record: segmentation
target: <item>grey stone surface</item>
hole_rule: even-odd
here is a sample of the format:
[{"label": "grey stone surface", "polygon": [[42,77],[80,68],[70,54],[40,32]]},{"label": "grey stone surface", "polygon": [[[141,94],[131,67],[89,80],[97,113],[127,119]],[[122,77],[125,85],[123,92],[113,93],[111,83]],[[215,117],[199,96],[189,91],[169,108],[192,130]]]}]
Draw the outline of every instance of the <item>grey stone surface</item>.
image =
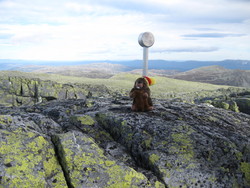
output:
[{"label": "grey stone surface", "polygon": [[243,113],[238,113],[205,105],[200,105],[177,102],[168,102],[164,100],[154,100],[154,111],[133,113],[130,108],[132,102],[128,97],[106,98],[90,98],[80,99],[70,99],[49,101],[30,106],[14,107],[1,107],[0,112],[0,131],[1,137],[0,155],[1,159],[0,166],[0,184],[4,187],[30,186],[41,185],[45,187],[185,187],[250,187],[250,116]]}]

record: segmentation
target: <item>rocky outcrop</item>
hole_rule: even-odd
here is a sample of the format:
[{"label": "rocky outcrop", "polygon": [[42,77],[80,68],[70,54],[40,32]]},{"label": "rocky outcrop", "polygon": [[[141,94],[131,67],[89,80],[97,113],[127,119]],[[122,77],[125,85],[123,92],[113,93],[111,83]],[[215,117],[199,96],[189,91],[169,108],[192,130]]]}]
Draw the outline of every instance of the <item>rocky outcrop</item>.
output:
[{"label": "rocky outcrop", "polygon": [[0,76],[0,106],[16,106],[31,105],[47,101],[58,99],[83,99],[87,96],[100,96],[106,93],[109,93],[108,89],[104,86],[94,87],[90,85],[86,84],[62,84],[55,82],[47,80],[47,81],[40,80],[39,78],[28,78],[20,76],[14,77],[16,76]]},{"label": "rocky outcrop", "polygon": [[130,112],[131,101],[128,97],[110,98],[98,98],[86,97],[82,99],[73,99],[49,101],[31,106],[15,107],[2,107],[0,119],[0,137],[1,141],[0,152],[0,185],[4,187],[143,187],[213,187],[217,188],[224,187],[250,187],[250,116],[246,114],[233,112],[204,105],[199,105],[176,102],[168,102],[164,100],[154,100],[155,108],[152,112]]},{"label": "rocky outcrop", "polygon": [[199,93],[201,96],[195,96],[194,102],[197,104],[205,103],[210,104],[216,107],[221,108],[228,110],[230,110],[236,112],[242,112],[248,114],[250,114],[250,90],[246,88],[234,88],[222,89],[222,88],[215,91],[221,93],[216,95],[216,94],[207,93],[202,96],[202,91]]},{"label": "rocky outcrop", "polygon": [[[131,88],[119,90],[114,87],[106,87],[105,85],[95,84],[94,85],[88,84],[84,84],[70,83],[64,84],[48,80],[46,80],[48,75],[38,75],[33,75],[28,73],[7,71],[1,71],[0,76],[0,106],[25,106],[53,100],[70,99],[82,99],[93,96],[96,97],[114,97],[123,95],[129,92]],[[200,104],[201,103],[207,103],[217,107],[238,112],[242,112],[250,114],[249,108],[250,88],[242,88],[230,87],[226,89],[221,88],[216,90],[205,90],[194,92],[177,92],[162,91],[160,95],[155,95],[156,98],[161,98],[168,99],[172,101],[184,102]]]},{"label": "rocky outcrop", "polygon": [[240,98],[238,98],[235,100],[237,104],[239,107],[240,111],[245,113],[250,114],[250,96],[249,94],[247,98],[247,96]]}]

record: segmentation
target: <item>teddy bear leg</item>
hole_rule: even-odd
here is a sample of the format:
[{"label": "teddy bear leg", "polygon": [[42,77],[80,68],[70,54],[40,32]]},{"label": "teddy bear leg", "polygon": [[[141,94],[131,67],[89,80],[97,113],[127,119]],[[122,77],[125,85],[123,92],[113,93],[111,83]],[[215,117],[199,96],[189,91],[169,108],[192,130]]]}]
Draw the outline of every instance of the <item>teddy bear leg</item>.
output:
[{"label": "teddy bear leg", "polygon": [[131,110],[133,111],[137,111],[137,109],[135,105],[132,105]]},{"label": "teddy bear leg", "polygon": [[150,111],[154,110],[153,109],[153,106],[148,106],[147,110]]}]

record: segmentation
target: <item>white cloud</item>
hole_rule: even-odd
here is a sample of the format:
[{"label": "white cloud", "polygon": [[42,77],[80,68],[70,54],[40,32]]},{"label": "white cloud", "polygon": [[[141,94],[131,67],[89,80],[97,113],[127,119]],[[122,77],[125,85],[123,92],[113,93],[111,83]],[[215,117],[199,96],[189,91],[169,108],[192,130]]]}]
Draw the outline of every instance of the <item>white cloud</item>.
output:
[{"label": "white cloud", "polygon": [[250,19],[250,8],[249,3],[244,1],[222,0],[206,0],[202,1],[188,0],[178,0],[174,1],[166,0],[129,0],[125,1],[119,0],[89,0],[83,1],[77,0],[73,1],[61,0],[48,1],[8,0],[2,0],[0,4],[0,58],[21,59],[85,60],[92,59],[98,60],[109,59],[136,59],[141,58],[142,50],[137,41],[138,37],[141,32],[148,31],[152,32],[156,39],[155,44],[151,48],[152,53],[164,48],[160,53],[154,53],[150,54],[150,58],[164,59],[191,59],[212,60],[234,58],[250,59],[248,43],[249,39]]},{"label": "white cloud", "polygon": [[158,49],[156,48],[151,51],[154,53],[162,53],[167,52],[165,53],[181,52],[212,52],[220,50],[216,47],[202,46],[191,46],[185,47],[181,46],[181,47],[168,48],[162,49]]}]

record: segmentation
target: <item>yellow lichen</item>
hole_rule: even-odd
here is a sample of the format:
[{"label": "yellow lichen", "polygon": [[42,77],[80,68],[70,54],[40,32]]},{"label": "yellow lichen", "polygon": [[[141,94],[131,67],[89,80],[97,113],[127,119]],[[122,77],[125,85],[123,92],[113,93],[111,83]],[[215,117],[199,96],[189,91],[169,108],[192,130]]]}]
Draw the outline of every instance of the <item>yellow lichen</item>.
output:
[{"label": "yellow lichen", "polygon": [[[73,186],[83,185],[82,179],[85,178],[84,186],[89,187],[94,187],[101,183],[105,187],[109,188],[114,187],[135,187],[134,185],[140,184],[140,182],[147,182],[147,178],[143,174],[139,173],[132,169],[126,166],[120,166],[116,161],[106,157],[103,150],[98,146],[92,138],[86,135],[81,135],[73,133],[68,133],[66,134],[58,135],[59,138],[63,147],[65,158],[65,162],[69,171],[70,178]],[[74,139],[73,143],[68,141],[72,139],[72,135],[74,135]],[[92,177],[100,177],[94,179]],[[150,184],[149,187],[153,187]]]},{"label": "yellow lichen", "polygon": [[4,125],[8,125],[12,123],[12,119],[10,115],[0,115],[0,124]]},{"label": "yellow lichen", "polygon": [[52,147],[43,137],[36,134],[32,132],[24,132],[20,129],[10,132],[4,130],[0,130],[1,141],[0,152],[1,157],[4,158],[4,164],[7,164],[7,166],[4,170],[5,176],[2,178],[1,183],[3,186],[10,187],[45,187],[49,186],[47,179],[53,175],[53,177],[61,187],[67,187],[67,185],[60,167],[56,160],[54,151]]},{"label": "yellow lichen", "polygon": [[110,166],[114,165],[115,163],[115,161],[106,160],[105,163],[105,165],[109,167]]},{"label": "yellow lichen", "polygon": [[151,154],[153,155],[150,155],[149,159],[150,163],[154,164],[153,165],[161,158],[157,155],[155,154]]},{"label": "yellow lichen", "polygon": [[155,188],[165,188],[165,185],[162,183],[158,181],[156,181],[155,184]]},{"label": "yellow lichen", "polygon": [[74,116],[70,118],[74,121],[77,121],[84,125],[94,125],[95,123],[95,122],[92,117],[91,117],[87,115],[82,115],[84,116]]}]

